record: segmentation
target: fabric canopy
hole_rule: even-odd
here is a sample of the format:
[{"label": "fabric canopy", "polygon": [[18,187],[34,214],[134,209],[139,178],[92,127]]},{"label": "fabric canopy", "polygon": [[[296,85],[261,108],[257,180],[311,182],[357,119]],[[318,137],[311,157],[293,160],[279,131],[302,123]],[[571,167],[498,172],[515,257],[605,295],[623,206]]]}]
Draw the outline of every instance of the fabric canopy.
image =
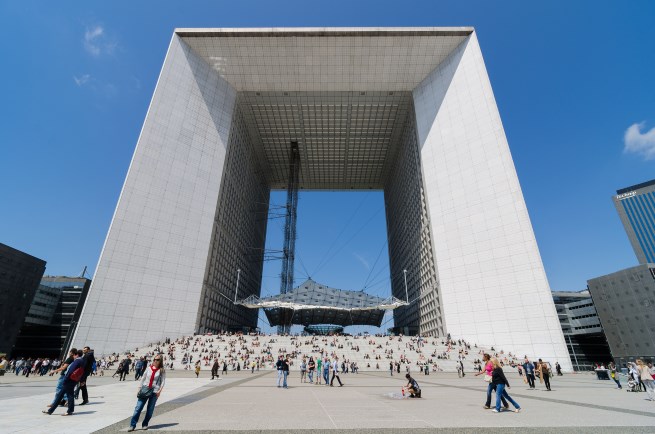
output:
[{"label": "fabric canopy", "polygon": [[266,315],[271,326],[296,324],[301,325],[330,324],[343,325],[365,325],[380,326],[385,311],[409,304],[394,297],[383,298],[367,294],[362,291],[348,291],[331,288],[309,279],[288,293],[262,298],[252,295],[236,303],[251,308],[264,308]]}]

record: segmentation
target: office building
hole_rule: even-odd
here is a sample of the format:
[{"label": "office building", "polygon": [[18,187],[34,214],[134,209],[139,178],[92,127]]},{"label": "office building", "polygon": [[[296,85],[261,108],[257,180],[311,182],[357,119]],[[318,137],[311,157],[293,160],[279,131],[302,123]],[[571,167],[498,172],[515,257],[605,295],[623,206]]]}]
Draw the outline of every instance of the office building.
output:
[{"label": "office building", "polygon": [[613,196],[613,200],[634,251],[640,264],[655,263],[655,180],[651,180],[640,184],[617,190],[617,195]]},{"label": "office building", "polygon": [[598,364],[606,364],[612,359],[610,350],[590,294],[587,289],[579,292],[559,291],[553,291],[553,297],[554,301],[573,367],[577,371],[591,370]]},{"label": "office building", "polygon": [[11,354],[16,338],[28,312],[46,267],[46,262],[9,246],[0,243],[0,331],[0,353]]},{"label": "office building", "polygon": [[655,264],[641,264],[614,273],[588,280],[588,287],[590,292],[604,331],[613,357],[618,365],[623,366],[629,361],[633,361],[637,358],[655,359]]},{"label": "office building", "polygon": [[40,284],[15,345],[14,356],[58,357],[62,357],[66,351],[78,322],[90,286],[91,280],[81,277],[51,276],[44,276]]}]

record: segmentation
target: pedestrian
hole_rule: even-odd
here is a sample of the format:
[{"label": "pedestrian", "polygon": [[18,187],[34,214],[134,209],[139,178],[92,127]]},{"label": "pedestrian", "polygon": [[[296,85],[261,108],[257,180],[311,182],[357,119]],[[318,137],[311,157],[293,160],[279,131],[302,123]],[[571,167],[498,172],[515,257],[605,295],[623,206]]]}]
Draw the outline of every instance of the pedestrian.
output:
[{"label": "pedestrian", "polygon": [[620,383],[617,370],[615,365],[614,362],[609,363],[610,377],[614,380],[617,385],[617,389],[622,389],[622,387]]},{"label": "pedestrian", "polygon": [[340,379],[339,374],[339,370],[338,357],[334,355],[334,359],[332,363],[332,378],[329,386],[333,386],[334,379],[336,378],[339,382],[339,386],[342,388],[343,384]]},{"label": "pedestrian", "polygon": [[62,388],[58,393],[49,409],[42,412],[45,414],[51,415],[57,407],[56,403],[60,403],[65,394],[67,402],[67,410],[62,416],[69,416],[73,414],[74,410],[74,389],[76,385],[84,375],[84,360],[82,359],[83,353],[81,350],[76,350],[73,361],[68,368],[64,377]]},{"label": "pedestrian", "polygon": [[305,356],[303,358],[300,365],[301,379],[301,383],[304,383],[306,380],[307,365]]},{"label": "pedestrian", "polygon": [[525,357],[523,367],[524,372],[530,389],[535,389],[535,378],[534,371],[535,373],[534,365],[533,363],[529,361],[528,357]]},{"label": "pedestrian", "polygon": [[[486,401],[484,407],[486,409],[491,409],[491,392],[497,390],[492,383],[493,362],[492,364],[490,354],[485,353],[483,356],[483,360],[485,364],[484,370],[474,375],[478,376],[484,373],[484,381],[488,383],[487,390]],[[502,395],[501,398],[504,409],[508,409],[509,405],[506,400]]]},{"label": "pedestrian", "polygon": [[128,356],[120,363],[119,368],[117,372],[118,375],[119,373],[119,381],[125,381],[126,376],[129,372],[131,363],[129,356]]},{"label": "pedestrian", "polygon": [[288,389],[287,380],[289,373],[290,366],[290,362],[288,356],[286,356],[283,360],[282,366],[283,372],[283,387],[284,389]]},{"label": "pedestrian", "polygon": [[636,363],[628,363],[629,375],[633,379],[637,386],[639,392],[643,391],[642,390],[642,382],[641,380],[639,371],[638,371]]},{"label": "pedestrian", "polygon": [[317,361],[316,362],[317,366],[316,373],[316,383],[314,384],[321,385],[322,371],[322,359],[321,357],[317,357]]},{"label": "pedestrian", "polygon": [[539,372],[540,384],[541,382],[545,383],[546,389],[547,391],[551,391],[550,380],[549,382],[550,374],[550,369],[547,363],[542,361],[542,359],[539,359],[537,369],[538,374]]},{"label": "pedestrian", "polygon": [[390,376],[393,376],[394,366],[393,361],[390,361],[389,364]]},{"label": "pedestrian", "polygon": [[557,361],[555,366],[556,368],[556,372],[558,376],[563,376],[560,364]]},{"label": "pedestrian", "polygon": [[313,380],[313,376],[315,368],[315,363],[313,359],[313,356],[310,356],[308,363],[308,374],[309,382],[311,383],[315,382]]},{"label": "pedestrian", "polygon": [[326,387],[330,384],[329,379],[330,361],[328,357],[325,357],[323,361],[323,377],[325,384]]},{"label": "pedestrian", "polygon": [[228,368],[226,360],[223,360],[222,374],[225,375],[227,374]]},{"label": "pedestrian", "polygon": [[641,359],[637,359],[636,362],[641,381],[643,382],[646,391],[648,395],[648,400],[655,401],[655,387],[654,380],[652,374],[652,363],[649,363],[650,367],[645,364]]},{"label": "pedestrian", "polygon": [[153,415],[156,402],[162,391],[165,384],[165,373],[163,357],[160,353],[154,357],[151,365],[145,371],[142,379],[139,384],[137,396],[137,403],[128,430],[130,432],[135,430],[138,420],[143,409],[147,405],[146,414],[142,424],[142,429],[147,430],[149,422]]},{"label": "pedestrian", "polygon": [[212,366],[211,373],[212,375],[211,380],[212,380],[215,378],[219,378],[218,371],[219,370],[219,366],[218,359],[214,359],[214,362]]},{"label": "pedestrian", "polygon": [[59,368],[53,371],[48,375],[52,376],[59,372],[60,374],[56,387],[55,397],[52,403],[47,406],[50,407],[56,407],[59,405],[63,405],[66,403],[62,401],[55,401],[60,392],[63,388],[63,385],[67,371],[67,369],[70,365],[74,361],[77,354],[77,348],[72,348],[69,352],[68,356]]},{"label": "pedestrian", "polygon": [[145,361],[143,356],[139,358],[140,359],[136,362],[135,369],[135,381],[138,381],[143,372],[142,371],[145,366]]},{"label": "pedestrian", "polygon": [[198,360],[195,365],[195,370],[196,378],[199,378],[199,374],[201,369],[200,362],[201,364],[200,360]]},{"label": "pedestrian", "polygon": [[510,388],[509,382],[507,380],[497,358],[493,357],[491,360],[493,368],[491,384],[496,388],[496,403],[495,407],[492,411],[496,413],[501,412],[501,398],[504,397],[515,407],[514,411],[518,413],[521,409],[520,405],[511,398],[506,389]]},{"label": "pedestrian", "polygon": [[276,365],[277,375],[277,379],[276,384],[278,388],[282,387],[283,373],[283,367],[284,363],[282,355],[279,355],[275,367]]},{"label": "pedestrian", "polygon": [[78,384],[78,388],[75,394],[75,399],[78,399],[79,394],[80,390],[82,394],[82,402],[78,405],[85,405],[89,403],[88,397],[88,393],[86,385],[88,378],[91,374],[93,370],[93,366],[95,363],[94,352],[87,345],[83,349],[84,371],[84,375]]}]

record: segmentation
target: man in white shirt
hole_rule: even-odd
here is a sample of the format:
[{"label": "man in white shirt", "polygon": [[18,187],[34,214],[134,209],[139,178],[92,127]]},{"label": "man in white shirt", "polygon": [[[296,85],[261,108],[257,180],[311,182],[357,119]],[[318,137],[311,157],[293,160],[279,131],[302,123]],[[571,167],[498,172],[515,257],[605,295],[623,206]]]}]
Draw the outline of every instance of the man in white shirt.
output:
[{"label": "man in white shirt", "polygon": [[338,357],[334,356],[331,367],[332,369],[332,378],[330,382],[330,386],[333,386],[333,384],[335,377],[338,380],[340,388],[344,384],[342,383],[338,374],[339,372],[339,366]]}]

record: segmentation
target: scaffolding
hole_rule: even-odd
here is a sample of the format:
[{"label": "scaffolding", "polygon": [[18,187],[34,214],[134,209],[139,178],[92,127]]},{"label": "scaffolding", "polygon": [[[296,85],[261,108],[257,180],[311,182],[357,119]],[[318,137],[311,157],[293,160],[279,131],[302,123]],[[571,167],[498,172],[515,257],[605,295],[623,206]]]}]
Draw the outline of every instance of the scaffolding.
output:
[{"label": "scaffolding", "polygon": [[[289,177],[287,191],[286,213],[284,233],[284,243],[282,253],[282,266],[280,294],[286,294],[293,291],[296,230],[298,199],[300,159],[298,145],[298,141],[291,141],[289,163]],[[291,317],[288,321],[282,321],[282,325],[278,326],[278,334],[288,334],[290,330]]]}]

